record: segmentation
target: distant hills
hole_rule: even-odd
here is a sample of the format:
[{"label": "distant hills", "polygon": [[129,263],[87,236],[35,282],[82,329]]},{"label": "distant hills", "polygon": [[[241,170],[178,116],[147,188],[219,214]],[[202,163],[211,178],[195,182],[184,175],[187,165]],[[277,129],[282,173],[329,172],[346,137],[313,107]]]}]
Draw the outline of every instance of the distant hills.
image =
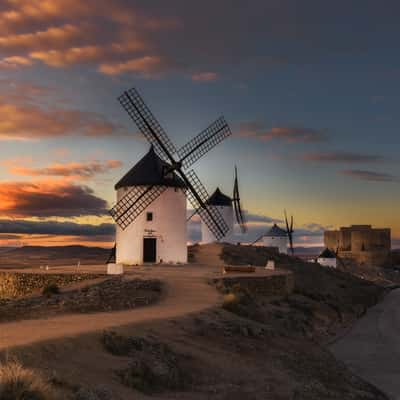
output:
[{"label": "distant hills", "polygon": [[93,264],[104,264],[107,260],[110,253],[110,249],[98,247],[89,247],[77,245],[69,246],[55,246],[51,247],[37,246],[26,246],[15,248],[0,248],[0,267],[12,267],[21,268],[36,267],[42,265],[58,266],[61,265],[73,265],[79,262],[84,265]]}]

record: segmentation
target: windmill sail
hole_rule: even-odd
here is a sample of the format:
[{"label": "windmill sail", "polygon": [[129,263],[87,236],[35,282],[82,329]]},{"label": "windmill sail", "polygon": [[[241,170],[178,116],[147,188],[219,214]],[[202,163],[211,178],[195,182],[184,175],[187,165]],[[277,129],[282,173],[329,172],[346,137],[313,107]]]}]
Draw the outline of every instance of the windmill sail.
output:
[{"label": "windmill sail", "polygon": [[234,183],[233,196],[233,200],[234,210],[237,222],[239,224],[241,231],[243,234],[247,232],[247,224],[242,209],[240,195],[239,190],[238,179],[237,168],[235,165],[235,176]]},{"label": "windmill sail", "polygon": [[[229,127],[224,118],[222,117],[212,124],[180,150],[178,155],[181,159],[175,159],[174,156],[177,152],[176,148],[143,100],[137,90],[132,88],[121,95],[118,99],[123,107],[145,137],[152,145],[155,151],[160,158],[169,164],[164,170],[165,175],[177,173],[185,184],[189,200],[204,222],[210,229],[218,240],[224,237],[229,230],[227,225],[219,211],[206,205],[208,196],[206,190],[196,174],[192,170],[185,174],[182,169],[187,168],[210,150],[217,144],[231,134]],[[146,188],[136,187],[132,189],[112,208],[110,212],[117,224],[124,229],[130,225],[152,202],[161,195],[165,188],[161,186],[151,186]]]},{"label": "windmill sail", "polygon": [[293,228],[294,220],[292,215],[290,219],[290,225],[287,216],[286,209],[284,212],[286,225],[286,229],[289,240],[290,250],[291,254],[294,255],[293,240],[293,232],[294,232]]}]

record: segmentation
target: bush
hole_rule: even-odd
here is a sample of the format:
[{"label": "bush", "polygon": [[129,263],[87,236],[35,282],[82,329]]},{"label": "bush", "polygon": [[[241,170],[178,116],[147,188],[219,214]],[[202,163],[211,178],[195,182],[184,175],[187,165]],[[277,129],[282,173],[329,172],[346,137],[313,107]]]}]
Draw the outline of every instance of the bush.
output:
[{"label": "bush", "polygon": [[51,297],[52,295],[56,295],[60,293],[60,290],[58,285],[54,283],[51,283],[49,284],[43,288],[42,293],[44,296]]},{"label": "bush", "polygon": [[54,400],[54,395],[46,381],[38,374],[31,370],[23,367],[18,361],[12,361],[5,364],[0,364],[0,400]]}]

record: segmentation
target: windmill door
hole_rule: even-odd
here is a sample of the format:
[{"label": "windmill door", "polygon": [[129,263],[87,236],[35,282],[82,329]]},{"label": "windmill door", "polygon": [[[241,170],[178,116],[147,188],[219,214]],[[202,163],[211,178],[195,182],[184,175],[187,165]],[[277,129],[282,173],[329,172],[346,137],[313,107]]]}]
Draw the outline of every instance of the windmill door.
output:
[{"label": "windmill door", "polygon": [[143,262],[146,263],[155,263],[156,261],[156,238],[144,238],[143,247]]}]

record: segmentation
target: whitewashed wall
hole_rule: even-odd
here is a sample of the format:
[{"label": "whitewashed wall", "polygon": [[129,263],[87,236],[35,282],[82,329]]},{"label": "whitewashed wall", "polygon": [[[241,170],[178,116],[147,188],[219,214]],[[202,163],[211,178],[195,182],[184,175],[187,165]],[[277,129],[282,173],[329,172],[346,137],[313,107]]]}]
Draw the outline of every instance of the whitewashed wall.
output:
[{"label": "whitewashed wall", "polygon": [[[116,236],[116,259],[117,263],[132,265],[138,265],[143,264],[143,237],[153,237],[157,238],[157,247],[156,252],[157,262],[170,263],[187,263],[187,244],[186,197],[181,188],[173,188],[169,188],[142,212],[136,220],[128,227],[124,231],[117,225]],[[121,198],[126,192],[125,188],[120,188],[117,192],[117,200]],[[146,221],[146,212],[153,212],[153,221]],[[153,230],[154,234],[149,234],[146,230]]]},{"label": "whitewashed wall", "polygon": [[264,236],[263,239],[263,245],[267,247],[276,247],[279,249],[279,253],[286,254],[288,253],[288,238],[285,236]]},{"label": "whitewashed wall", "polygon": [[[229,206],[213,206],[220,212],[225,221],[229,228],[227,235],[220,241],[224,242],[230,242],[232,241],[234,221],[233,212],[233,207]],[[210,243],[216,242],[214,235],[210,231],[206,225],[202,222],[201,224],[202,240],[201,242],[205,244]]]},{"label": "whitewashed wall", "polygon": [[337,259],[335,258],[323,258],[321,257],[317,259],[317,261],[320,265],[328,267],[336,268],[337,266]]}]

